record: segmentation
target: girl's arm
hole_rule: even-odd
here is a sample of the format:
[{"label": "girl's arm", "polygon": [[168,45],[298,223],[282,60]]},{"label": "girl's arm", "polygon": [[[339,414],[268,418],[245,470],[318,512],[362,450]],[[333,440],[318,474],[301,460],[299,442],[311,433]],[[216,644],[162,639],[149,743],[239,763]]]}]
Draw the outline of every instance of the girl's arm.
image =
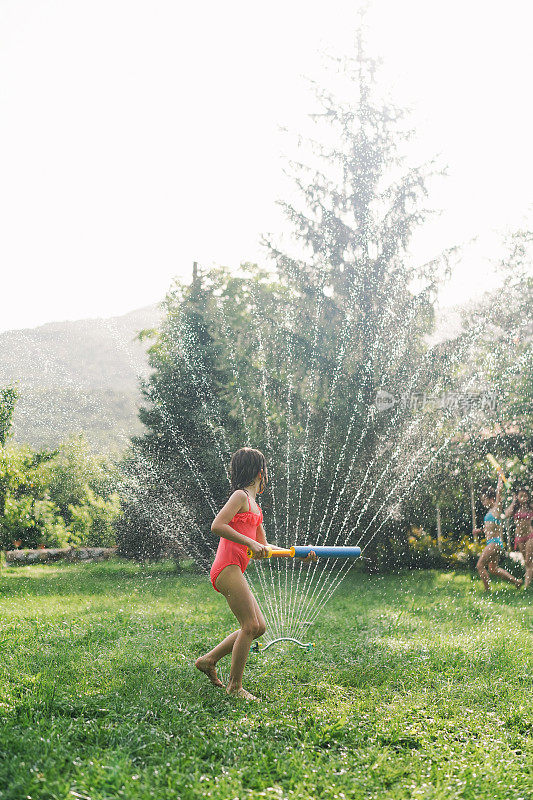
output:
[{"label": "girl's arm", "polygon": [[258,556],[264,549],[264,543],[252,539],[240,533],[231,527],[229,523],[238,511],[243,510],[244,502],[248,511],[248,505],[246,499],[246,493],[242,490],[236,490],[216,516],[211,526],[211,531],[220,536],[236,543],[244,545],[252,550]]},{"label": "girl's arm", "polygon": [[508,518],[512,516],[514,512],[515,506],[517,502],[517,496],[515,495],[511,503],[505,511],[504,513],[506,518]]},{"label": "girl's arm", "polygon": [[266,534],[262,522],[257,528],[257,541],[260,543],[273,549],[280,549],[275,546],[267,543]]},{"label": "girl's arm", "polygon": [[495,504],[498,512],[501,516],[502,512],[503,502],[502,492],[503,484],[503,480],[501,476],[499,476],[497,485],[496,496],[496,500]]}]

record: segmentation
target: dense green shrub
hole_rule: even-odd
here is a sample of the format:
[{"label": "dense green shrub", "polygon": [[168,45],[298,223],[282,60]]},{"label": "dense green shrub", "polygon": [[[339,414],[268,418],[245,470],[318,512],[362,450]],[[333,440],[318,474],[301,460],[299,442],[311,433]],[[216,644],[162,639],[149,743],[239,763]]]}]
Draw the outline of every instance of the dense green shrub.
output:
[{"label": "dense green shrub", "polygon": [[[421,528],[413,528],[408,538],[408,551],[404,566],[414,569],[454,569],[475,571],[478,559],[485,545],[484,539],[477,543],[466,537],[459,541],[452,538],[442,537],[440,550],[436,539]],[[516,577],[523,577],[523,567],[520,562],[510,557],[509,552],[505,551],[498,564]]]},{"label": "dense green shrub", "polygon": [[77,544],[89,546],[113,546],[115,542],[113,524],[120,511],[120,499],[118,493],[112,493],[107,499],[97,496],[89,489],[84,503],[80,505],[69,505],[70,520],[69,529],[70,540],[72,544]]},{"label": "dense green shrub", "polygon": [[35,452],[29,448],[11,445],[0,447],[0,549],[50,547],[64,547],[69,545],[110,546],[114,544],[113,523],[120,510],[119,496],[116,492],[116,479],[112,465],[92,454],[84,437],[74,437],[55,451]]}]

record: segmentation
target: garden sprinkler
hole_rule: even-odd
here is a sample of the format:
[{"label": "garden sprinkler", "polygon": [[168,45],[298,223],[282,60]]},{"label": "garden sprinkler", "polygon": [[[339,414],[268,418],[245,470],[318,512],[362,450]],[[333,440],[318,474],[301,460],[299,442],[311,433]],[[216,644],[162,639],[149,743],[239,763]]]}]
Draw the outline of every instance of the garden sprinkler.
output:
[{"label": "garden sprinkler", "polygon": [[257,652],[265,652],[270,647],[275,644],[282,642],[291,642],[304,649],[308,651],[317,645],[313,642],[303,643],[296,639],[291,637],[280,637],[270,641],[265,646],[263,643],[255,641],[252,645],[251,650]]}]

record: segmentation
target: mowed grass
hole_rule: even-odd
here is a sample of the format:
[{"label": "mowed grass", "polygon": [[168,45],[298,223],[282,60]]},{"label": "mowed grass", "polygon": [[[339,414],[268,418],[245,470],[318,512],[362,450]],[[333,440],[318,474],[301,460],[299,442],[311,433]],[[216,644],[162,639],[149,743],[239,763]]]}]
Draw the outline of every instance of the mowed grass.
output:
[{"label": "mowed grass", "polygon": [[356,574],[347,577],[310,632],[317,647],[308,653],[290,646],[251,656],[244,685],[263,698],[260,705],[236,701],[210,685],[193,667],[193,660],[235,627],[223,598],[213,591],[206,576],[174,574],[168,564],[146,567],[118,562],[104,564],[35,566],[4,569],[0,574],[1,643],[0,732],[0,800],[71,800],[232,798],[405,798],[515,800],[533,797],[533,731],[532,596],[498,583],[488,599],[469,575],[427,572],[377,578]]}]

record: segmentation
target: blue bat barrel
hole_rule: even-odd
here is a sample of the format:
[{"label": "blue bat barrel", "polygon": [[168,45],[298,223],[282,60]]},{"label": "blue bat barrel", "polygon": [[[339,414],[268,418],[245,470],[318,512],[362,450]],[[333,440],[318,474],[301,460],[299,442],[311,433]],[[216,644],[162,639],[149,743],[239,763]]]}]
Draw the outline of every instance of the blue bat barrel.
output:
[{"label": "blue bat barrel", "polygon": [[308,556],[311,551],[315,552],[316,556],[319,558],[326,558],[330,557],[337,558],[358,558],[361,554],[361,550],[359,547],[327,546],[315,546],[310,545],[306,546],[294,546],[295,557],[304,558]]}]

